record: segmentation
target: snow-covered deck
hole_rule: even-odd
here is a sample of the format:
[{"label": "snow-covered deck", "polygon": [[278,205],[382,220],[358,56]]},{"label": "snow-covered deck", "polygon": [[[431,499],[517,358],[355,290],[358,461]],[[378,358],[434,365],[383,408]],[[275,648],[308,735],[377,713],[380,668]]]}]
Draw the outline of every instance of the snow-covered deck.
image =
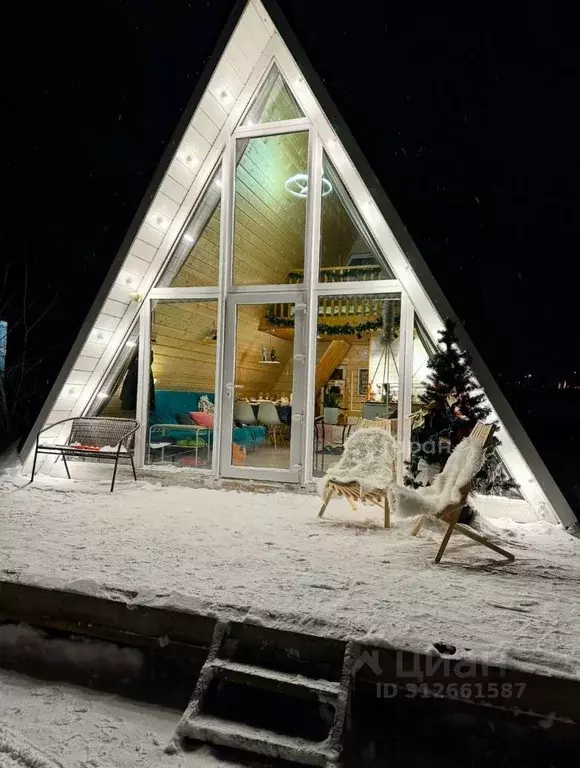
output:
[{"label": "snow-covered deck", "polygon": [[578,599],[580,541],[550,523],[485,522],[517,557],[515,563],[504,564],[486,549],[454,536],[440,566],[433,563],[438,541],[429,530],[416,539],[410,536],[411,522],[395,518],[391,530],[382,529],[380,509],[365,506],[357,516],[343,501],[332,501],[323,520],[316,518],[320,500],[313,496],[287,493],[265,494],[124,482],[110,495],[107,482],[73,481],[42,477],[31,487],[21,478],[0,480],[0,580],[59,587],[156,606],[171,606],[201,613],[239,618],[276,627],[336,636],[365,638],[369,642],[426,652],[436,641],[456,645],[457,655],[549,674],[577,677],[580,669],[580,603]]}]

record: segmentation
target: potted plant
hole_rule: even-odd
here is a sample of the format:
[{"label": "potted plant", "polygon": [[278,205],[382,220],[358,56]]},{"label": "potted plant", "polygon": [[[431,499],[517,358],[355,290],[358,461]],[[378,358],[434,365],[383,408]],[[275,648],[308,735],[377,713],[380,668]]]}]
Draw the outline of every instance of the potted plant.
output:
[{"label": "potted plant", "polygon": [[325,390],[324,399],[324,422],[328,424],[335,425],[337,424],[340,411],[339,406],[341,395],[340,389],[338,386],[334,385]]}]

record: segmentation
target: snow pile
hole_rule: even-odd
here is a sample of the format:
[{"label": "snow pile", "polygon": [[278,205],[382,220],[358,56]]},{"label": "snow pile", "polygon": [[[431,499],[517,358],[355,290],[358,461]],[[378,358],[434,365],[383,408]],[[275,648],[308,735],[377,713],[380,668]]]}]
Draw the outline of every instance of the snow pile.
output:
[{"label": "snow pile", "polygon": [[65,664],[69,668],[77,668],[81,670],[91,668],[97,675],[104,672],[119,676],[137,677],[144,663],[143,653],[136,648],[120,647],[111,643],[73,635],[66,638],[54,637],[43,630],[23,624],[0,624],[0,656],[3,664],[10,666],[13,660],[17,659],[23,650],[28,654],[45,662],[46,666],[56,669]]},{"label": "snow pile", "polygon": [[[57,768],[61,763],[68,768],[174,768],[186,764],[164,754],[164,746],[170,739],[180,716],[179,712],[158,706],[133,702],[114,695],[106,694],[66,684],[37,681],[22,675],[0,669],[0,721],[19,736],[13,733],[20,761],[12,764],[3,762],[4,754],[0,745],[0,768]],[[197,750],[190,764],[200,768],[241,768],[241,763],[220,759],[211,748],[204,746]],[[29,750],[41,755],[38,762],[25,762]],[[25,744],[24,740],[36,746],[35,750]]]},{"label": "snow pile", "polygon": [[11,479],[0,480],[0,579],[69,589],[139,604],[163,606],[341,638],[372,638],[374,642],[423,652],[442,642],[457,646],[457,655],[526,669],[577,677],[580,669],[580,605],[577,595],[580,578],[580,541],[548,523],[519,524],[505,520],[484,521],[503,545],[517,556],[510,564],[462,536],[453,536],[441,565],[433,564],[442,533],[426,531],[416,538],[410,535],[412,523],[394,515],[392,529],[383,529],[380,508],[362,506],[356,514],[343,500],[332,500],[323,519],[318,519],[319,497],[286,493],[262,494],[124,482],[110,495],[109,484],[41,477],[36,483],[19,488]]},{"label": "snow pile", "polygon": [[22,469],[22,463],[17,449],[18,445],[17,441],[0,454],[0,476],[5,475],[17,475]]},{"label": "snow pile", "polygon": [[62,764],[54,761],[50,759],[25,741],[18,733],[12,731],[0,724],[0,768],[62,768]]}]

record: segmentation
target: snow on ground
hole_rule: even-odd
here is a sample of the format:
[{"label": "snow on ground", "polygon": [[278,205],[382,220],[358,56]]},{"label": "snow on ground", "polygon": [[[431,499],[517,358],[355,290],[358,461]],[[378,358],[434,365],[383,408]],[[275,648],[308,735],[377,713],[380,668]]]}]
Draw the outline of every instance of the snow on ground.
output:
[{"label": "snow on ground", "polygon": [[381,528],[381,510],[365,506],[356,514],[341,500],[332,501],[323,520],[316,516],[321,501],[313,496],[285,493],[263,494],[122,482],[112,495],[106,483],[40,477],[31,487],[21,478],[0,480],[0,579],[71,589],[157,606],[171,606],[309,632],[361,638],[419,651],[428,650],[435,641],[455,644],[459,655],[546,673],[578,677],[580,668],[580,603],[578,599],[580,541],[549,523],[488,522],[505,546],[516,554],[516,562],[507,564],[488,550],[454,535],[441,565],[432,563],[441,536],[425,530],[418,539],[410,536],[412,522],[395,519],[391,530]]},{"label": "snow on ground", "polygon": [[[194,765],[198,768],[239,768],[238,763],[225,761],[214,755],[210,747],[205,746],[195,752],[195,756],[180,754],[169,756],[164,753],[164,747],[172,736],[180,716],[178,712],[157,706],[140,703],[66,684],[42,682],[16,673],[0,670],[0,747],[2,726],[9,728],[13,739],[21,742],[25,755],[27,743],[66,768],[181,768]],[[14,768],[23,768],[30,763],[14,761]],[[3,758],[0,750],[0,767]]]}]

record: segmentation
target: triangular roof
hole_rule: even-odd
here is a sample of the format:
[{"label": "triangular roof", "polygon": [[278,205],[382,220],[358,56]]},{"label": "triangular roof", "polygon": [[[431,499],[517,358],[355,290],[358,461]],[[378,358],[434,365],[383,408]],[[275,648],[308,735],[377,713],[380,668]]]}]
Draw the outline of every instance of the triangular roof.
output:
[{"label": "triangular roof", "polygon": [[427,334],[434,341],[445,317],[455,318],[460,341],[472,354],[474,371],[502,425],[502,457],[538,517],[562,522],[566,526],[576,525],[576,519],[564,497],[490,373],[465,332],[356,143],[276,5],[272,0],[251,0],[237,4],[162,159],[142,203],[56,381],[20,453],[26,458],[32,450],[36,433],[43,425],[86,412],[133,330],[139,309],[139,300],[158,282],[193,210],[204,193],[229,136],[243,118],[255,94],[275,63],[304,114],[315,123],[326,153],[342,179],[372,235],[378,243],[403,291],[409,296]]}]

